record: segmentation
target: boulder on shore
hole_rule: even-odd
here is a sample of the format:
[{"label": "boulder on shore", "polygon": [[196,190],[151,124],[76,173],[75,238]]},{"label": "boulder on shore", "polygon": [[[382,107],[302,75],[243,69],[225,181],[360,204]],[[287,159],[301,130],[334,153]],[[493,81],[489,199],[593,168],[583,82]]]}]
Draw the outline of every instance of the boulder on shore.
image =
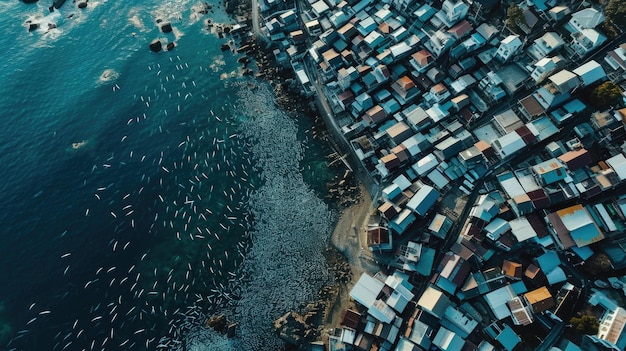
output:
[{"label": "boulder on shore", "polygon": [[212,328],[216,331],[220,332],[223,331],[227,324],[226,316],[222,315],[217,315],[219,316],[213,316],[206,321],[206,327],[208,327]]},{"label": "boulder on shore", "polygon": [[172,27],[170,22],[163,22],[160,27],[163,33],[168,33],[172,32]]},{"label": "boulder on shore", "polygon": [[273,322],[274,328],[279,337],[288,343],[293,345],[300,346],[304,344],[307,340],[310,341],[314,333],[312,326],[307,323],[304,316],[302,316],[295,312],[289,312]]},{"label": "boulder on shore", "polygon": [[162,44],[160,40],[156,39],[149,44],[149,46],[150,50],[154,52],[158,52],[162,50]]}]

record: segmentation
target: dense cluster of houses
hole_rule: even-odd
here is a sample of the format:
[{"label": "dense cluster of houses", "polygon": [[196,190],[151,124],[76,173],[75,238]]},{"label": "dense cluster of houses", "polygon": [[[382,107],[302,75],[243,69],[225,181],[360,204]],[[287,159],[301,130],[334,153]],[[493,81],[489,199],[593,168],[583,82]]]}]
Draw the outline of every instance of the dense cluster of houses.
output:
[{"label": "dense cluster of houses", "polygon": [[[266,18],[263,32],[280,46],[274,52],[278,63],[291,64],[306,95],[320,89],[331,106],[345,138],[372,177],[383,184],[378,209],[382,222],[368,228],[367,243],[372,251],[393,253],[393,274],[362,275],[349,294],[361,308],[346,311],[341,325],[329,339],[330,350],[516,350],[522,343],[525,327],[540,325],[543,330],[540,346],[547,350],[623,350],[626,346],[626,311],[600,291],[593,291],[586,303],[603,308],[598,334],[585,336],[580,346],[560,337],[580,299],[589,297],[589,281],[574,269],[600,250],[610,258],[613,269],[626,268],[626,195],[613,196],[626,185],[626,108],[595,111],[582,93],[608,80],[622,84],[626,76],[626,44],[615,45],[600,28],[606,19],[601,10],[585,4],[560,4],[556,1],[529,0],[519,4],[525,17],[516,34],[504,26],[504,18],[486,20],[481,17],[486,2],[455,0],[432,2],[401,0],[310,0],[292,5],[286,4]],[[468,215],[456,222],[441,209],[441,196],[454,191],[470,201]],[[263,4],[265,13],[278,9],[276,0]],[[427,281],[418,290],[417,281]]]}]

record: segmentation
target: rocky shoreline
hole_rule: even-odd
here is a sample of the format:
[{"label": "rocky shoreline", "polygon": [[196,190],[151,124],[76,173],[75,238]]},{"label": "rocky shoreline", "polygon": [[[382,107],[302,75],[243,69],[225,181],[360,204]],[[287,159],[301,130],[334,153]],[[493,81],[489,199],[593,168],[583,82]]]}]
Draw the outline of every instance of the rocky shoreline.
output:
[{"label": "rocky shoreline", "polygon": [[[322,342],[326,337],[325,333],[343,310],[349,285],[353,282],[354,268],[344,254],[353,254],[358,248],[354,250],[338,249],[330,240],[323,250],[330,273],[333,277],[332,283],[323,286],[313,301],[304,301],[299,310],[291,310],[272,322],[275,332],[286,344],[286,349],[308,349],[312,344]],[[314,123],[312,135],[332,144],[325,124],[317,109],[317,105],[313,99],[302,95],[291,67],[282,67],[276,64],[271,55],[272,47],[254,36],[241,37],[229,35],[228,27],[223,27],[213,24],[212,27],[218,35],[230,36],[229,48],[233,53],[244,54],[243,59],[238,59],[242,65],[242,75],[253,76],[270,84],[275,98],[275,104],[283,111],[293,116],[306,116],[313,119]],[[351,171],[347,171],[327,185],[328,193],[326,197],[329,202],[336,204],[337,210],[341,212],[355,204],[362,202],[362,197],[370,194],[362,194],[363,188],[358,185],[359,181]],[[341,215],[337,215],[335,221],[336,226]],[[328,163],[332,163],[333,159],[329,154]],[[255,85],[249,85],[250,90],[256,89]],[[334,165],[342,167],[342,162]],[[241,12],[234,15],[243,16]],[[240,5],[235,9],[243,9]]]}]

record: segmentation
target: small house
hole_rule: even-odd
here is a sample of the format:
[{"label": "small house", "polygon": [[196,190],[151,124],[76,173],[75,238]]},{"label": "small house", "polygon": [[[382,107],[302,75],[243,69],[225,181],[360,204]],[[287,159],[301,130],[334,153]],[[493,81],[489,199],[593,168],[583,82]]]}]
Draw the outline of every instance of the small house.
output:
[{"label": "small house", "polygon": [[582,82],[582,86],[588,86],[597,82],[602,81],[607,79],[606,73],[600,64],[594,60],[591,60],[586,63],[573,70],[573,73],[579,77]]},{"label": "small house", "polygon": [[595,28],[605,20],[605,16],[599,11],[595,9],[590,7],[579,11],[573,14],[571,18],[568,22],[565,27],[567,29],[571,32],[580,32],[586,29],[591,29]]},{"label": "small house", "polygon": [[424,217],[427,213],[434,205],[437,201],[440,195],[438,191],[432,187],[428,185],[423,185],[413,196],[406,205],[406,207],[414,212],[419,216]]},{"label": "small house", "polygon": [[536,39],[532,45],[528,48],[528,52],[537,60],[544,58],[548,55],[560,49],[564,44],[564,40],[560,36],[560,35],[554,32],[546,32],[544,35]]},{"label": "small house", "polygon": [[522,46],[522,43],[518,35],[510,35],[502,40],[496,52],[495,57],[502,62],[506,62],[512,58],[512,57],[519,52]]}]

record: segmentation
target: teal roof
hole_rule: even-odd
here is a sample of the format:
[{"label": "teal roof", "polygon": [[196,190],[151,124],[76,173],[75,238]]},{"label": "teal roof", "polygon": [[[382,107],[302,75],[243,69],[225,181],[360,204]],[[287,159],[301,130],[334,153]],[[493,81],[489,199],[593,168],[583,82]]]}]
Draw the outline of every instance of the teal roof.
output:
[{"label": "teal roof", "polygon": [[430,276],[432,269],[436,252],[433,248],[422,246],[422,250],[421,254],[420,259],[416,267],[416,272],[423,276]]},{"label": "teal roof", "polygon": [[569,113],[577,113],[581,112],[587,107],[581,100],[577,99],[573,99],[573,100],[564,104],[563,108]]},{"label": "teal roof", "polygon": [[502,331],[495,339],[508,351],[512,351],[521,341],[520,337],[512,330],[510,326],[505,325]]},{"label": "teal roof", "polygon": [[548,273],[558,266],[559,266],[561,262],[558,255],[555,251],[549,251],[536,258],[539,266],[544,273]]}]

